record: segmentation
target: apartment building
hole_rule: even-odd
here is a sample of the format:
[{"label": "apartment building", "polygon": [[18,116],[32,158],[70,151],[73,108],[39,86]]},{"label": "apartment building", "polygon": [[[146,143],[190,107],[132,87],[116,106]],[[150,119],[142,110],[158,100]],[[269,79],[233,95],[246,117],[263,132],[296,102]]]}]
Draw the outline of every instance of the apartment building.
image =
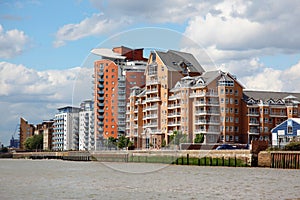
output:
[{"label": "apartment building", "polygon": [[[169,131],[175,130],[177,125],[180,123],[180,119],[170,117],[169,111],[179,113],[179,109],[174,111],[178,107],[179,103],[169,101],[170,89],[174,87],[177,82],[183,77],[190,76],[197,76],[204,72],[203,68],[191,54],[177,51],[170,50],[166,52],[158,51],[153,51],[150,55],[145,73],[146,77],[146,84],[144,88],[133,88],[127,108],[127,135],[137,146],[137,141],[142,144],[142,148],[148,148],[150,144],[155,148],[160,148],[163,143],[168,143],[169,138],[168,135]],[[135,113],[133,117],[129,115],[133,112]],[[142,143],[137,137],[142,138]],[[143,120],[140,120],[141,115]],[[140,112],[142,109],[142,115]]]},{"label": "apartment building", "polygon": [[94,109],[93,111],[94,102],[91,100],[85,100],[80,104],[79,121],[79,150],[94,150],[95,146],[93,145],[95,144],[94,137]]},{"label": "apartment building", "polygon": [[[134,143],[137,148],[149,148],[150,144],[155,148],[161,148],[162,144],[170,144],[170,137],[175,131],[179,131],[187,136],[189,142],[193,142],[198,134],[203,134],[205,143],[249,143],[253,140],[266,140],[271,142],[271,129],[285,120],[289,118],[300,117],[299,93],[274,92],[260,91],[250,91],[245,89],[235,76],[227,72],[223,72],[219,70],[205,72],[199,64],[188,54],[171,50],[167,52],[162,52],[156,51],[150,54],[145,74],[146,76],[146,83],[145,87],[135,87],[131,89],[131,94],[127,103],[126,120],[126,134]],[[194,67],[199,70],[188,69],[188,67]]]},{"label": "apartment building", "polygon": [[144,72],[146,64],[145,59],[143,56],[143,49],[132,49],[121,46],[122,47],[117,47],[112,50],[108,49],[93,49],[91,52],[101,57],[101,59],[94,62],[93,86],[94,102],[94,115],[95,137],[96,149],[101,149],[103,140],[112,137],[116,138],[121,135],[125,135],[126,120],[126,103],[128,100],[130,93],[130,88],[132,87],[145,85],[145,77]]},{"label": "apartment building", "polygon": [[52,120],[44,120],[41,124],[37,124],[34,133],[36,135],[43,135],[43,150],[51,150],[52,148],[52,136],[54,131],[53,128],[54,121]]},{"label": "apartment building", "polygon": [[20,132],[19,139],[20,143],[19,144],[20,149],[25,149],[24,143],[27,138],[33,136],[35,128],[36,127],[32,124],[29,124],[28,121],[21,117],[20,120],[20,130],[19,134]]},{"label": "apartment building", "polygon": [[243,93],[242,105],[243,107],[243,115],[241,116],[244,120],[243,125],[244,130],[243,131],[247,133],[247,138],[244,139],[244,141],[259,140],[266,140],[271,141],[271,129],[272,129],[288,119],[300,117],[300,93],[277,92],[263,91],[256,91],[244,90]]},{"label": "apartment building", "polygon": [[74,150],[78,150],[79,148],[79,132],[78,128],[79,122],[79,114],[80,108],[71,106],[67,106],[59,108],[58,107],[58,112],[55,116],[54,121],[54,130],[52,140],[52,149],[56,151]]}]

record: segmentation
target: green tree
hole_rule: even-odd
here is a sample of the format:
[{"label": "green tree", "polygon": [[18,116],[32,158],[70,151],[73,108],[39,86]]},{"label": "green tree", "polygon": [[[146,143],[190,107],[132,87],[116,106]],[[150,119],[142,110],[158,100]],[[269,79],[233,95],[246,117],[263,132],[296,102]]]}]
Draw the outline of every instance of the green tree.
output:
[{"label": "green tree", "polygon": [[133,144],[129,139],[130,138],[126,138],[123,134],[121,137],[120,136],[117,144],[120,150],[121,149],[122,149],[126,147],[130,147],[134,145]]},{"label": "green tree", "polygon": [[117,143],[117,139],[113,137],[109,137],[107,140],[107,147],[110,149],[114,147],[115,148]]},{"label": "green tree", "polygon": [[24,141],[24,145],[27,150],[32,150],[43,149],[43,135],[41,134],[37,135],[34,135],[30,137],[29,137]]},{"label": "green tree", "polygon": [[188,142],[188,138],[186,134],[182,134],[182,132],[175,130],[174,132],[173,130],[173,134],[170,137],[170,144],[179,145],[180,143],[184,143]]},{"label": "green tree", "polygon": [[202,133],[198,134],[196,134],[196,136],[194,140],[194,143],[203,143],[204,141],[204,134]]}]

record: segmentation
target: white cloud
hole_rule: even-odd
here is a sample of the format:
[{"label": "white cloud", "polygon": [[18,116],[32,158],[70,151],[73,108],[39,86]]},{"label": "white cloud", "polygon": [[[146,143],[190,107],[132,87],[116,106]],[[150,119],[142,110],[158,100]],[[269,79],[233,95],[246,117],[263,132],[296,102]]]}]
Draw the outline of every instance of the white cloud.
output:
[{"label": "white cloud", "polygon": [[109,0],[105,1],[91,0],[91,3],[98,9],[106,15],[112,17],[110,18],[119,19],[125,17],[136,21],[137,22],[143,21],[149,23],[182,23],[191,17],[197,14],[201,14],[206,12],[210,9],[210,4],[214,4],[215,2],[219,2],[219,0],[212,0],[210,1],[206,0],[202,1],[192,0],[175,0],[171,1],[167,0],[157,0],[147,1],[133,0],[129,1],[119,0]]},{"label": "white cloud", "polygon": [[7,126],[0,128],[0,140],[7,143],[14,131],[15,127],[19,122],[19,118],[22,117],[26,118],[31,123],[39,123],[43,120],[53,118],[57,108],[62,106],[69,105],[79,106],[79,103],[83,100],[91,98],[92,94],[91,84],[93,69],[91,68],[79,68],[81,67],[61,70],[54,70],[38,71],[26,67],[22,65],[18,65],[6,62],[0,62],[0,114],[0,121]]},{"label": "white cloud", "polygon": [[29,41],[29,37],[22,31],[16,29],[5,31],[0,23],[0,58],[5,58],[3,59],[11,58],[15,56],[20,55],[24,50],[25,49],[26,45]]},{"label": "white cloud", "polygon": [[299,31],[300,15],[298,9],[300,6],[300,2],[296,1],[287,1],[274,3],[273,1],[249,1],[243,0],[228,1],[226,0],[220,3],[211,4],[212,8],[209,12],[203,15],[199,14],[190,19],[185,31],[185,35],[200,44],[211,52],[211,57],[216,57],[216,60],[221,59],[242,59],[264,55],[270,55],[280,53],[299,53],[300,39]]},{"label": "white cloud", "polygon": [[123,27],[130,22],[123,18],[123,19],[119,20],[109,19],[105,19],[102,13],[98,14],[93,14],[92,17],[86,18],[79,23],[75,24],[69,24],[65,25],[58,30],[56,34],[56,39],[53,43],[54,47],[59,47],[65,45],[66,40],[67,41],[72,41],[80,39],[89,36],[94,36],[98,35],[111,33],[112,31],[117,29]]}]

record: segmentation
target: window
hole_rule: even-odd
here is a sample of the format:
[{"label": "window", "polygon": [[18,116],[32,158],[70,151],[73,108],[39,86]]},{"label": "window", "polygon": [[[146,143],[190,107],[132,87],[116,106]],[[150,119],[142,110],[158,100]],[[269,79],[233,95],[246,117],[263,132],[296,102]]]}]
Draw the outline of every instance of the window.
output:
[{"label": "window", "polygon": [[224,98],[221,98],[221,102],[223,105],[224,101]]},{"label": "window", "polygon": [[239,140],[239,136],[235,136],[235,141],[238,142]]},{"label": "window", "polygon": [[235,119],[235,123],[239,123],[239,118],[237,116]]},{"label": "window", "polygon": [[224,89],[221,89],[220,92],[222,94],[224,94]]},{"label": "window", "polygon": [[112,124],[111,128],[115,128],[114,124],[113,126]]},{"label": "window", "polygon": [[237,126],[235,126],[235,132],[239,132],[239,127]]},{"label": "window", "polygon": [[235,104],[238,105],[238,99],[235,99]]},{"label": "window", "polygon": [[235,108],[235,114],[238,114],[238,110],[239,109]]},{"label": "window", "polygon": [[264,132],[267,133],[269,132],[269,128],[268,127],[264,127]]},{"label": "window", "polygon": [[115,69],[110,70],[113,72],[115,72]]},{"label": "window", "polygon": [[113,76],[112,74],[111,78],[115,78],[114,74]]},{"label": "window", "polygon": [[292,134],[293,133],[293,129],[292,126],[288,126],[287,129],[288,129],[287,132],[288,134]]}]

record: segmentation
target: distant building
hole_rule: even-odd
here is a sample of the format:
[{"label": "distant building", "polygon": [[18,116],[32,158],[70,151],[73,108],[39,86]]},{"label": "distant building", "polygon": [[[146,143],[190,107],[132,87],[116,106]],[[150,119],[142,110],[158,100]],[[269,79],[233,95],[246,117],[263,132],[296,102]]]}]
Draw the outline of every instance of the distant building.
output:
[{"label": "distant building", "polygon": [[54,121],[54,130],[52,140],[52,149],[57,151],[72,150],[78,150],[79,148],[79,133],[78,129],[79,121],[79,114],[80,108],[71,106],[65,106],[67,107],[58,108],[58,112],[55,116]]},{"label": "distant building", "polygon": [[35,130],[34,134],[37,135],[43,135],[43,150],[51,150],[52,148],[52,135],[54,131],[53,128],[54,121],[52,120],[44,120],[41,124],[37,124]]},{"label": "distant building", "polygon": [[15,138],[14,137],[13,135],[11,139],[10,138],[10,143],[9,148],[19,148],[19,139]]},{"label": "distant building", "polygon": [[28,124],[28,123],[25,119],[21,117],[20,120],[20,149],[23,150],[25,149],[24,143],[27,138],[33,136],[35,130],[35,126],[32,124]]},{"label": "distant building", "polygon": [[79,120],[79,150],[94,150],[95,146],[93,145],[95,144],[94,137],[94,109],[93,111],[94,102],[91,100],[85,100],[87,101],[83,101],[80,105]]},{"label": "distant building", "polygon": [[103,139],[106,139],[112,137],[116,138],[121,135],[125,135],[126,121],[126,103],[130,94],[130,88],[136,86],[142,87],[141,86],[145,85],[145,77],[144,73],[147,59],[143,58],[143,49],[132,49],[121,46],[122,47],[117,47],[112,50],[108,49],[93,49],[91,52],[102,57],[102,59],[94,62],[94,73],[93,77],[94,89],[94,121],[96,149],[99,149],[102,144]]},{"label": "distant building", "polygon": [[299,141],[300,139],[300,118],[290,118],[281,123],[271,130],[272,134],[272,145],[275,146],[282,147],[289,143],[293,141]]}]

